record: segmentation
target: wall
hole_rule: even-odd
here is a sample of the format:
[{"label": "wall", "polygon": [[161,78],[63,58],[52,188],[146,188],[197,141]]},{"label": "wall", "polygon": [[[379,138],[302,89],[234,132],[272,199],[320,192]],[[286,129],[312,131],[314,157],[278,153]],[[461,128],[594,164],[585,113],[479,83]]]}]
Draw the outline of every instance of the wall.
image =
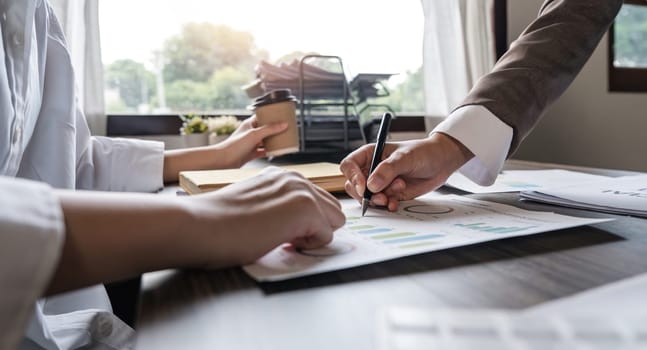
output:
[{"label": "wall", "polygon": [[[580,74],[562,97],[547,110],[546,114],[534,130],[525,140],[513,158],[606,168],[647,171],[647,93],[607,93],[607,40],[606,36]],[[508,1],[508,28],[510,41],[517,37],[529,22],[535,17],[543,0],[525,0],[521,1]]]}]

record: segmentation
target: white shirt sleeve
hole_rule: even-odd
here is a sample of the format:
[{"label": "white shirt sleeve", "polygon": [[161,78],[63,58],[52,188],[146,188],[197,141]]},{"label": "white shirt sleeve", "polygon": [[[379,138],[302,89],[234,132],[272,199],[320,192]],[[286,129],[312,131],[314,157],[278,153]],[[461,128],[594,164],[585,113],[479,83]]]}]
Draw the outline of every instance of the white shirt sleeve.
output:
[{"label": "white shirt sleeve", "polygon": [[0,349],[13,349],[17,347],[24,334],[25,327],[33,313],[33,309],[38,299],[43,293],[57,265],[64,239],[64,223],[62,210],[60,204],[49,186],[42,183],[0,176]]},{"label": "white shirt sleeve", "polygon": [[164,142],[119,138],[112,138],[97,136],[90,136],[89,130],[81,112],[77,111],[77,123],[85,126],[77,128],[77,147],[83,147],[77,150],[76,189],[128,192],[155,192],[163,188]]},{"label": "white shirt sleeve", "polygon": [[77,189],[85,189],[127,192],[155,192],[163,187],[163,176],[164,144],[161,142],[119,138],[112,138],[96,136],[91,138],[89,145],[89,152],[83,156],[77,166]]},{"label": "white shirt sleeve", "polygon": [[470,105],[459,108],[452,113],[430,133],[442,132],[456,139],[471,151],[476,156],[460,168],[459,172],[479,185],[486,186],[493,184],[502,167],[510,148],[513,135],[513,129],[503,122],[483,106],[475,105]]}]

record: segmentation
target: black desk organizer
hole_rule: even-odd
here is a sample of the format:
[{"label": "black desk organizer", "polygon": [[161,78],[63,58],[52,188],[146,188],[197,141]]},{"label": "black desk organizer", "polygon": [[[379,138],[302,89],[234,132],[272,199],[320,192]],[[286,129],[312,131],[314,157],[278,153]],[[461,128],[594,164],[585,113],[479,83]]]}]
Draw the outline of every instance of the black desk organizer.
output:
[{"label": "black desk organizer", "polygon": [[376,110],[389,111],[395,115],[388,105],[371,103],[372,99],[388,96],[389,92],[382,82],[389,79],[393,74],[358,74],[349,82],[346,78],[342,61],[339,56],[307,55],[299,60],[295,60],[289,64],[273,65],[263,61],[257,67],[257,79],[245,87],[248,96],[253,98],[273,89],[290,89],[298,99],[297,114],[300,137],[300,153],[311,153],[348,152],[361,144],[374,141],[374,130],[381,114],[375,114],[376,118],[366,117],[361,119],[359,115],[369,114]]}]

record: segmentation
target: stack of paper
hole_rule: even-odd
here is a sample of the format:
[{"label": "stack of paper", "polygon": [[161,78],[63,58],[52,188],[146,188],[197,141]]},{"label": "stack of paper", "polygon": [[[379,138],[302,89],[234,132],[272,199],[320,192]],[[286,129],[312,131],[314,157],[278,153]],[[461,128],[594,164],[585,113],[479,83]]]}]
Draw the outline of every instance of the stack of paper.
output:
[{"label": "stack of paper", "polygon": [[335,72],[323,69],[311,64],[302,63],[295,59],[290,64],[282,63],[278,65],[274,65],[266,61],[261,61],[256,68],[257,79],[243,87],[247,93],[249,97],[254,98],[262,94],[275,89],[290,89],[295,96],[300,100],[304,99],[300,96],[302,82],[304,85],[304,92],[310,97],[315,96],[318,98],[344,98],[344,92],[347,96],[350,91],[345,91],[344,86],[346,83],[345,75],[341,72]]},{"label": "stack of paper", "polygon": [[454,173],[447,181],[446,185],[452,187],[468,192],[475,193],[489,193],[516,192],[542,189],[546,188],[576,185],[587,182],[598,181],[609,178],[608,177],[579,172],[557,169],[547,169],[545,170],[514,170],[504,171],[499,174],[494,184],[490,186],[479,186],[458,172]]},{"label": "stack of paper", "polygon": [[[242,168],[240,169],[212,170],[202,171],[186,171],[180,172],[179,179],[179,184],[184,190],[190,194],[195,194],[217,190],[227,185],[256,175],[262,171],[262,168]],[[321,162],[279,167],[286,170],[296,171],[320,187],[329,192],[339,192],[344,190],[345,177],[341,172],[337,163]]]},{"label": "stack of paper", "polygon": [[638,175],[606,179],[601,181],[591,182],[576,185],[521,192],[521,198],[546,203],[581,209],[592,210],[617,214],[647,217],[647,175]]}]

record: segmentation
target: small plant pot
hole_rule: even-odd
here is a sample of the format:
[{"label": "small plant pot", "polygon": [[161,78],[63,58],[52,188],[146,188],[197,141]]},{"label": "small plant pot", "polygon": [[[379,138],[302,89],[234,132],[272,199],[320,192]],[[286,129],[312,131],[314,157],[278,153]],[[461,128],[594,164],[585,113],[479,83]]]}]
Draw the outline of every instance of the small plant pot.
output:
[{"label": "small plant pot", "polygon": [[183,135],[184,144],[186,148],[195,147],[199,147],[208,145],[209,139],[209,135],[206,133],[197,133],[195,134],[187,134]]}]

